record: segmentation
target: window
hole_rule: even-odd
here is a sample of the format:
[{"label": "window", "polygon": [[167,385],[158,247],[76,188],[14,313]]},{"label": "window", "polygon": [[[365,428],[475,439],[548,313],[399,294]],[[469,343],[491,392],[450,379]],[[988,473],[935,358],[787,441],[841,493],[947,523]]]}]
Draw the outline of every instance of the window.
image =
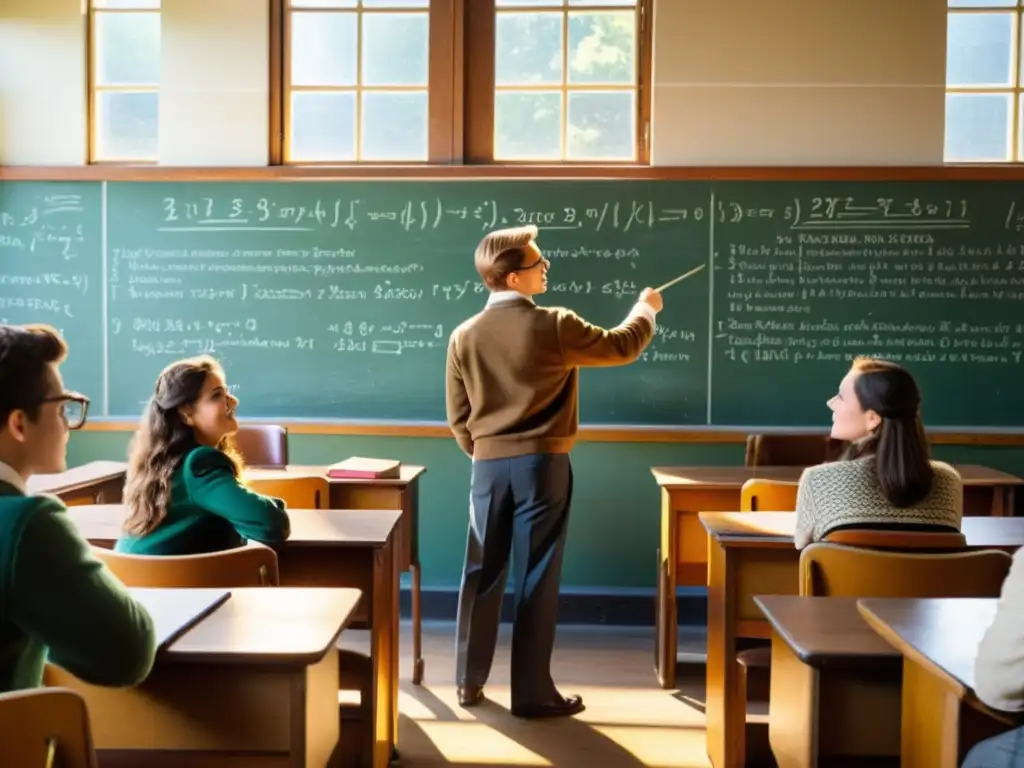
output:
[{"label": "window", "polygon": [[288,0],[285,24],[284,162],[299,163],[386,162],[423,162],[428,160],[430,0]]},{"label": "window", "polygon": [[948,14],[945,125],[945,160],[949,162],[1020,162],[1024,157],[1021,111],[1021,15],[1024,11],[1024,0],[948,0]]},{"label": "window", "polygon": [[478,162],[645,162],[648,113],[645,88],[649,66],[645,0],[479,0],[467,4],[470,32],[466,37],[467,68],[466,139],[469,158]]},{"label": "window", "polygon": [[93,0],[90,14],[90,107],[91,111],[90,158],[93,162],[155,162],[158,155],[158,91],[160,68],[160,0]]}]

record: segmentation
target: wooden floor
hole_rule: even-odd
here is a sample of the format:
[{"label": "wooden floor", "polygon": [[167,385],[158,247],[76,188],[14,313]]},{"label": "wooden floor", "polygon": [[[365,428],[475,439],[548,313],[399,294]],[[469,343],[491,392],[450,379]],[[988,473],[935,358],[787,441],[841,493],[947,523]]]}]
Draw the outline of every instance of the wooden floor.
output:
[{"label": "wooden floor", "polygon": [[402,623],[399,746],[402,768],[457,766],[461,768],[493,768],[519,766],[556,766],[570,768],[685,768],[709,766],[704,733],[704,634],[680,631],[680,690],[664,691],[657,686],[653,671],[653,628],[560,627],[553,663],[554,678],[564,694],[581,693],[588,709],[578,717],[528,722],[512,717],[508,711],[510,627],[503,625],[485,703],[471,710],[458,707],[454,679],[454,624],[424,624],[425,683],[420,687],[411,684],[410,625]]}]

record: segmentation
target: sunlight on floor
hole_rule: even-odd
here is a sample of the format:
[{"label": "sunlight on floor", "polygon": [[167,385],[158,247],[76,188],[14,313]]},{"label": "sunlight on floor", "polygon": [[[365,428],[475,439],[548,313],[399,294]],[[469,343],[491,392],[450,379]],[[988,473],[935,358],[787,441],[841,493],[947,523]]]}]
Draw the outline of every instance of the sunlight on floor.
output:
[{"label": "sunlight on floor", "polygon": [[469,763],[476,765],[553,766],[551,762],[519,744],[515,740],[495,729],[479,723],[431,721],[419,724],[422,730],[445,759],[452,764]]},{"label": "sunlight on floor", "polygon": [[[457,692],[454,686],[434,685],[400,691],[400,709],[413,727],[402,733],[400,738],[416,752],[434,754],[434,759],[458,766],[565,766],[573,768],[586,765],[640,768],[703,768],[708,765],[703,714],[672,696],[669,692],[654,688],[593,686],[572,686],[565,689],[583,696],[588,709],[575,718],[529,721],[513,718],[509,713],[509,688],[505,685],[491,685],[486,688],[487,701],[479,707],[464,709],[457,705]],[[409,766],[441,764],[411,759]]]}]

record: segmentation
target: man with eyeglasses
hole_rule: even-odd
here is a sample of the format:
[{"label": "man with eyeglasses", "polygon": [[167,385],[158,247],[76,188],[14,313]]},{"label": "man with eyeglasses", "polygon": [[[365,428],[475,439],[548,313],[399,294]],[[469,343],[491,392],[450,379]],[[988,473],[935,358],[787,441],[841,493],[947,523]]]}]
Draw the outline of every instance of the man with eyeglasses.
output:
[{"label": "man with eyeglasses", "polygon": [[69,430],[84,425],[89,399],[64,389],[59,367],[68,352],[65,343],[52,327],[0,325],[0,692],[39,687],[47,660],[93,685],[126,686],[139,683],[149,674],[155,656],[155,634],[151,616],[95,556],[68,517],[66,505],[50,495],[26,495],[30,475],[64,471]]},{"label": "man with eyeglasses", "polygon": [[656,313],[663,307],[659,293],[646,288],[623,322],[611,330],[592,325],[568,309],[537,307],[532,296],[546,292],[549,264],[536,244],[536,226],[496,230],[485,236],[476,249],[475,266],[490,293],[485,308],[452,331],[447,352],[446,401],[448,422],[460,447],[472,459],[469,530],[457,618],[457,683],[460,706],[469,707],[480,703],[492,663],[511,553],[514,583],[514,617],[511,662],[511,712],[518,717],[571,716],[585,709],[580,696],[562,697],[551,678],[550,663],[554,643],[560,573],[573,483],[569,455],[578,427],[578,369],[582,366],[616,366],[634,362],[653,338]]}]

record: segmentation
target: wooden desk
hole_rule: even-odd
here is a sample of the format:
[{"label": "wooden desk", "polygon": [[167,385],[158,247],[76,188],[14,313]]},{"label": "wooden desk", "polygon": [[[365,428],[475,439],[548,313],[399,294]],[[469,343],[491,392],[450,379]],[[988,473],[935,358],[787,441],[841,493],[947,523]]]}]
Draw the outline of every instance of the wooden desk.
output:
[{"label": "wooden desk", "polygon": [[[421,572],[418,550],[419,533],[419,477],[427,471],[423,466],[402,464],[399,478],[386,478],[369,480],[328,478],[330,492],[329,509],[399,510],[403,512],[400,526],[395,535],[395,546],[400,572],[410,572],[412,581],[411,588],[413,647],[413,684],[420,685],[424,672],[424,661],[422,655]],[[245,473],[246,477],[275,479],[287,477],[326,476],[327,467],[312,465],[290,465],[283,469],[261,468],[248,468]]]},{"label": "wooden desk", "polygon": [[[394,554],[394,535],[402,513],[397,510],[290,510],[291,535],[288,541],[274,547],[277,552],[281,587],[346,587],[359,589],[362,595],[351,618],[351,627],[370,629],[372,680],[370,709],[375,721],[367,731],[372,742],[363,746],[375,768],[388,764],[397,739],[399,666],[398,661],[398,574]],[[119,535],[125,515],[124,505],[76,506],[67,512],[81,534],[95,546],[111,547]]]},{"label": "wooden desk", "polygon": [[979,643],[995,615],[998,599],[872,598],[858,600],[858,608],[866,623],[903,656],[901,739],[902,747],[902,768],[957,768],[973,744],[1016,726],[1011,716],[989,709],[973,693],[974,661]]},{"label": "wooden desk", "polygon": [[[353,614],[360,596],[356,589],[267,589],[233,589],[229,599],[160,654],[148,679],[134,688],[106,688],[89,685],[52,664],[46,668],[46,685],[71,687],[86,698],[94,741],[103,766],[254,767],[322,768],[327,765],[339,739],[337,688],[338,670],[337,639]],[[159,612],[159,598],[145,601],[152,612]]]},{"label": "wooden desk", "polygon": [[817,765],[820,757],[897,757],[900,752],[900,706],[901,656],[869,627],[858,612],[856,598],[757,596],[754,601],[772,627],[769,733],[772,751],[779,768],[802,768]]},{"label": "wooden desk", "polygon": [[127,467],[126,462],[106,461],[94,461],[58,473],[34,475],[28,480],[27,489],[30,494],[46,493],[60,497],[66,505],[117,503],[121,502]]},{"label": "wooden desk", "polygon": [[[676,586],[705,586],[708,576],[708,544],[707,535],[698,519],[698,512],[739,510],[741,485],[753,478],[798,482],[803,467],[653,467],[652,472],[661,489],[661,530],[656,583],[656,661],[658,678],[663,687],[673,687],[676,650]],[[1001,517],[1012,514],[1015,488],[1024,484],[1024,479],[982,466],[955,465],[963,480],[965,515]]]},{"label": "wooden desk", "polygon": [[[736,645],[738,638],[770,637],[770,626],[752,599],[756,595],[797,595],[799,590],[798,577],[799,552],[792,543],[795,513],[702,513],[698,517],[709,534],[707,650],[706,668],[707,684],[706,708],[708,752],[715,768],[740,768],[741,760],[735,749],[745,719],[744,700],[738,688]],[[1024,518],[992,518],[972,517],[963,519],[962,529],[970,549],[996,548],[1011,552],[1024,544]],[[675,627],[673,623],[667,627],[671,632],[671,654],[662,655],[674,686],[675,677]]]}]

